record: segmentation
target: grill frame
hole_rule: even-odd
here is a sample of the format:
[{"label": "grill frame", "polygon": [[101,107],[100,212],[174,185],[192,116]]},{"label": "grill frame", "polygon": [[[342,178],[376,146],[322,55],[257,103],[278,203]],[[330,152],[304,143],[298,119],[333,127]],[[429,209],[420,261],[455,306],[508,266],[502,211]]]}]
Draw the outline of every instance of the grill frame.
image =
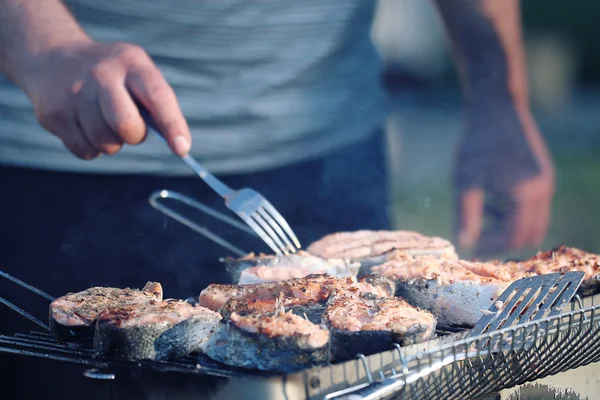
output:
[{"label": "grill frame", "polygon": [[[505,389],[594,363],[600,362],[600,294],[571,302],[570,310],[556,316],[483,335],[458,340],[442,345],[428,345],[426,350],[410,354],[404,349],[402,356],[387,365],[367,358],[368,363],[364,363],[365,377],[361,382],[353,387],[339,387],[339,391],[311,398],[337,399],[363,388],[369,383],[380,389],[385,385],[396,384],[393,398],[410,399],[451,399],[478,398],[497,393]],[[479,344],[504,342],[504,346],[498,346],[495,353],[487,354],[479,348]],[[427,370],[445,358],[454,361],[432,372]],[[533,327],[537,327],[531,340],[522,341],[522,333]],[[476,355],[468,358],[463,356],[465,349],[474,350]],[[422,377],[406,384],[418,373],[423,373]]]}]

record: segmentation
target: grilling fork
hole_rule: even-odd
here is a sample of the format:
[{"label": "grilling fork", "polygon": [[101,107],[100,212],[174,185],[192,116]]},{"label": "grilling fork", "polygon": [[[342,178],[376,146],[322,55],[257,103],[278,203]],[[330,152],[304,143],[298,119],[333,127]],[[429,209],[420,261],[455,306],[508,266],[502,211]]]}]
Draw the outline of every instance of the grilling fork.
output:
[{"label": "grilling fork", "polygon": [[[239,216],[277,255],[285,255],[296,253],[301,247],[300,242],[285,219],[266,198],[251,188],[244,188],[237,190],[232,189],[200,165],[190,154],[179,158],[187,165],[210,187],[225,200],[226,207]],[[146,123],[162,141],[166,142],[150,114],[144,107],[138,104],[140,113]]]}]

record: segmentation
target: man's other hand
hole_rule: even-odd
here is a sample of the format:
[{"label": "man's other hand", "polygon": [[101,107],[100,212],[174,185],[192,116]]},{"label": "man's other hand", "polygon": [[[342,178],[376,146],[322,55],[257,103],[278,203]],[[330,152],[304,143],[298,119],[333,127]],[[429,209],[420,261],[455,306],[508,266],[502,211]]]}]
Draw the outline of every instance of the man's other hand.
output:
[{"label": "man's other hand", "polygon": [[[511,125],[517,131],[507,136],[513,138],[510,143],[504,142],[498,147],[481,145],[465,139],[461,142],[457,164],[457,176],[474,177],[478,175],[460,170],[467,168],[474,169],[479,168],[479,176],[472,181],[458,185],[457,196],[457,242],[462,249],[474,252],[478,257],[506,251],[540,246],[548,230],[555,187],[553,164],[548,150],[530,112],[517,111],[520,126]],[[495,119],[489,119],[487,129],[478,124],[478,129],[488,130],[484,135],[480,132],[472,136],[475,142],[483,140],[486,135],[500,135],[504,133],[499,127],[512,118],[506,113],[504,122],[499,122],[503,114],[497,114]],[[511,148],[515,155],[529,153],[533,158],[537,166],[534,172],[517,159],[511,159]],[[512,146],[526,146],[529,151],[517,150]],[[518,135],[523,137],[527,140],[518,140]],[[491,221],[491,226],[487,225],[484,221]],[[490,162],[495,166],[489,167]],[[474,146],[477,150],[471,151]]]}]

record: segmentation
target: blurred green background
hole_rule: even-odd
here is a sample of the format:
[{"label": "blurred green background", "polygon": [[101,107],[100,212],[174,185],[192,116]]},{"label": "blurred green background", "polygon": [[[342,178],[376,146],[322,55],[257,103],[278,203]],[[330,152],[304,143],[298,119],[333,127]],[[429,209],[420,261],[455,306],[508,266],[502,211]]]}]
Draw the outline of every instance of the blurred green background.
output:
[{"label": "blurred green background", "polygon": [[[564,244],[600,253],[600,42],[597,35],[600,22],[600,2],[584,1],[567,2],[556,0],[523,0],[522,7],[533,109],[538,123],[549,144],[556,165],[557,187],[550,230],[542,249]],[[396,106],[388,127],[390,143],[393,199],[392,209],[397,229],[412,229],[428,234],[451,238],[454,220],[452,195],[449,176],[456,141],[461,131],[462,100],[441,26],[430,2],[418,3],[414,0],[380,1],[380,7],[389,9],[380,12],[374,31],[375,40],[379,45],[388,70],[388,83]],[[518,253],[501,254],[497,257],[528,257],[539,249],[529,249]],[[405,20],[395,24],[389,14],[399,18],[401,12],[389,13],[396,7],[406,11]]]}]

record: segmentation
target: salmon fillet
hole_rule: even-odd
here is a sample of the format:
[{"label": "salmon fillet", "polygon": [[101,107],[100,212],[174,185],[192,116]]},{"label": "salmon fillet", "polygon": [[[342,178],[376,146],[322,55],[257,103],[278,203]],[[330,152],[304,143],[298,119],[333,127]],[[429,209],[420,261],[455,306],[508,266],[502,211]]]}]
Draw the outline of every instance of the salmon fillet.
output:
[{"label": "salmon fillet", "polygon": [[207,355],[213,359],[228,365],[239,367],[290,373],[315,366],[328,364],[330,360],[330,348],[329,331],[309,321],[290,312],[280,312],[269,315],[254,315],[243,316],[233,313],[229,320],[219,325],[209,340],[206,351]]},{"label": "salmon fillet", "polygon": [[520,269],[538,274],[546,274],[559,272],[564,273],[572,271],[580,271],[584,272],[584,279],[589,284],[596,280],[600,273],[600,255],[589,253],[577,248],[564,246],[560,246],[548,251],[539,252],[533,257],[524,261],[506,263]]},{"label": "salmon fillet", "polygon": [[239,284],[251,284],[278,281],[282,281],[317,274],[324,274],[335,277],[343,277],[357,274],[360,264],[340,259],[325,259],[312,255],[305,251],[299,251],[298,253],[289,255],[282,256],[258,254],[251,253],[239,259],[231,258],[225,258],[226,268],[233,280]]},{"label": "salmon fillet", "polygon": [[104,355],[119,354],[130,360],[163,360],[185,356],[191,352],[200,350],[207,341],[221,319],[221,315],[203,307],[194,306],[182,300],[169,299],[162,301],[153,301],[143,304],[134,304],[106,309],[99,314],[94,337],[94,350],[99,354]]},{"label": "salmon fillet", "polygon": [[280,298],[292,298],[319,303],[324,303],[332,296],[342,292],[359,294],[365,292],[371,292],[378,295],[385,296],[393,295],[394,288],[393,283],[386,280],[378,280],[373,277],[369,278],[364,278],[359,281],[353,276],[337,278],[322,274],[323,275],[312,275],[281,282],[268,282],[259,284],[241,285],[230,285],[216,284],[210,285],[200,293],[199,304],[214,311],[221,310],[231,299],[247,301],[273,301]]},{"label": "salmon fillet", "polygon": [[430,254],[452,258],[457,258],[453,245],[447,240],[437,237],[428,237],[413,231],[386,231],[361,230],[350,232],[341,232],[328,235],[309,245],[307,252],[325,258],[360,259],[379,256],[394,250],[410,254]]},{"label": "salmon fillet", "polygon": [[57,339],[63,341],[85,340],[92,337],[94,325],[99,314],[105,309],[136,304],[147,304],[153,301],[162,301],[163,294],[161,284],[154,282],[148,282],[142,290],[126,288],[126,289],[103,287],[94,287],[80,292],[67,294],[52,301],[49,307],[49,321],[51,330]]},{"label": "salmon fillet", "polygon": [[518,265],[504,264],[493,262],[484,262],[442,259],[432,256],[414,256],[403,254],[396,254],[388,261],[380,265],[371,268],[372,272],[396,281],[407,282],[422,280],[434,280],[441,284],[449,284],[461,281],[468,281],[483,284],[497,282],[511,282],[515,280],[533,275],[533,273],[522,269]]}]

